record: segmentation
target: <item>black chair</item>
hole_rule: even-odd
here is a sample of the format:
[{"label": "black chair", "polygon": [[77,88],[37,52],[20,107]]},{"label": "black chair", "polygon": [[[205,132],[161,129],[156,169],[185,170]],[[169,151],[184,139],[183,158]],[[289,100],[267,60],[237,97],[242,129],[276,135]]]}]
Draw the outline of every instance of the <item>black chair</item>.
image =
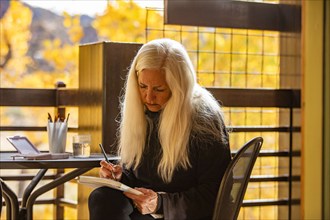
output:
[{"label": "black chair", "polygon": [[2,180],[0,177],[0,199],[1,197],[0,204],[0,217],[1,219],[2,207]]},{"label": "black chair", "polygon": [[250,177],[253,168],[256,160],[259,154],[263,141],[263,137],[256,137],[249,141],[242,147],[241,147],[228,166],[221,182],[217,197],[214,211],[213,216],[213,220],[236,220],[238,216],[240,210]]}]

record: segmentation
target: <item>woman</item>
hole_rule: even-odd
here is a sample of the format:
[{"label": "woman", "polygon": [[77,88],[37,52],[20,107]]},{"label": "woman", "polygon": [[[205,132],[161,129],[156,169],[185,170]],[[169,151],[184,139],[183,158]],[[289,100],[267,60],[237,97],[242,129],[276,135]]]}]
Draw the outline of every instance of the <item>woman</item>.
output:
[{"label": "woman", "polygon": [[136,195],[103,187],[97,189],[92,192],[89,199],[90,219],[152,219],[158,214],[165,219],[181,220],[186,219],[211,219],[219,185],[227,166],[231,159],[229,145],[228,134],[226,130],[220,106],[210,93],[197,84],[195,71],[186,51],[180,43],[169,39],[160,39],[151,41],[141,47],[133,61],[127,77],[126,86],[121,108],[121,118],[119,130],[119,154],[121,158],[120,165],[109,164],[104,161],[101,161],[100,176],[118,180],[141,191],[144,195]]}]

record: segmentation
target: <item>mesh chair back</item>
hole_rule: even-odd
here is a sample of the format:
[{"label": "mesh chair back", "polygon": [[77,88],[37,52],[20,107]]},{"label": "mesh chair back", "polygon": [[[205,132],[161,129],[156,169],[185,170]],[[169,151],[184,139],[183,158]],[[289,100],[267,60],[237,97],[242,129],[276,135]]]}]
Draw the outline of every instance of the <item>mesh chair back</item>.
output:
[{"label": "mesh chair back", "polygon": [[263,141],[263,137],[256,137],[249,141],[242,147],[241,147],[228,166],[222,180],[219,190],[216,202],[213,216],[213,220],[232,220],[237,219],[243,200],[245,194],[252,170],[261,148]]}]

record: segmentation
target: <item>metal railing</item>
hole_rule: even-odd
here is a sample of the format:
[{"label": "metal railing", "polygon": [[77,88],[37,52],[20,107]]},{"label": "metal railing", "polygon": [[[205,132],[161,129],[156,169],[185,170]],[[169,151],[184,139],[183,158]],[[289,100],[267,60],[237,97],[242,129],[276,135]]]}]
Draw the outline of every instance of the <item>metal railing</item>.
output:
[{"label": "metal railing", "polygon": [[[259,157],[279,157],[289,158],[288,175],[270,176],[252,176],[250,182],[287,182],[289,187],[288,192],[288,197],[284,199],[277,199],[267,200],[263,199],[257,200],[244,200],[243,207],[262,206],[268,206],[272,205],[279,206],[288,206],[289,220],[291,217],[291,206],[301,203],[299,199],[293,199],[291,194],[292,188],[292,182],[300,182],[300,176],[292,174],[292,159],[300,156],[300,151],[294,151],[292,148],[292,142],[293,134],[300,131],[300,127],[293,126],[293,111],[300,108],[300,91],[287,89],[274,90],[264,89],[230,89],[216,88],[212,87],[207,89],[226,107],[269,107],[289,109],[290,114],[288,126],[271,127],[265,126],[231,126],[232,132],[285,132],[289,134],[289,138],[290,148],[286,151],[270,151],[262,150]],[[55,107],[60,114],[65,114],[65,107],[74,106],[79,106],[79,91],[76,89],[66,89],[64,84],[60,83],[53,89],[26,89],[0,88],[0,106],[19,106],[32,107],[36,106],[51,107]],[[55,198],[45,200],[39,199],[35,204],[52,204],[56,205],[55,214],[59,220],[64,218],[64,206],[76,208],[76,202],[64,200],[64,188],[62,187],[56,190]],[[34,126],[25,127],[21,126],[0,126],[0,132],[9,131],[46,131],[46,127]],[[34,177],[31,175],[22,175],[18,176],[0,176],[4,181],[15,181],[30,180]],[[44,179],[54,179],[64,171],[60,169],[55,175],[47,175]],[[69,128],[69,132],[78,130],[76,128]]]}]

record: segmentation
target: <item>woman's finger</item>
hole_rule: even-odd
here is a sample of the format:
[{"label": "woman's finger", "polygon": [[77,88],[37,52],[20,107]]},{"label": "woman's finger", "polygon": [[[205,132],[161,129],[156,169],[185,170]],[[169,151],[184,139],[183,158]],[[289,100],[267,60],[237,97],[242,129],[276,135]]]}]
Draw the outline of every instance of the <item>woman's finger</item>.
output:
[{"label": "woman's finger", "polygon": [[108,169],[112,171],[113,171],[114,167],[115,166],[111,163],[107,163],[106,161],[102,160],[100,163],[101,167],[107,168]]},{"label": "woman's finger", "polygon": [[107,161],[102,160],[100,163],[101,167],[99,173],[100,176],[112,179],[119,181],[121,179],[122,173],[122,167],[119,165],[115,165],[111,163],[105,162]]},{"label": "woman's finger", "polygon": [[102,177],[107,178],[111,178],[112,176],[112,172],[107,169],[108,168],[102,167],[99,169],[99,176]]},{"label": "woman's finger", "polygon": [[137,195],[126,192],[123,193],[129,198],[132,199],[134,206],[138,209],[140,213],[145,214],[150,214],[155,212],[158,202],[158,198],[157,193],[152,190],[143,188],[136,188],[134,189],[138,190],[144,194],[140,195]]}]

